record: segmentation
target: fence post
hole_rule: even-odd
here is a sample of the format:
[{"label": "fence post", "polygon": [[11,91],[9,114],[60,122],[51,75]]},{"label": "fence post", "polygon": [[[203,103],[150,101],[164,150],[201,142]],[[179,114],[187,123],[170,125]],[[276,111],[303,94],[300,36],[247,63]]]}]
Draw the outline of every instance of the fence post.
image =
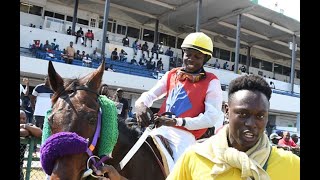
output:
[{"label": "fence post", "polygon": [[32,160],[32,156],[34,149],[35,139],[36,138],[32,137],[30,138],[29,139],[29,150],[27,163],[26,174],[25,180],[30,180],[31,166]]}]

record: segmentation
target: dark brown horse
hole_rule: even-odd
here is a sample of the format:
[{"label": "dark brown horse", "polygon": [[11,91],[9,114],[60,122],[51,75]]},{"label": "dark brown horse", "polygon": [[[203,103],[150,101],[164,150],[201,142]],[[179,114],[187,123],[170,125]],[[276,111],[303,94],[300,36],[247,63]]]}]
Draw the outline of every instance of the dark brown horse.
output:
[{"label": "dark brown horse", "polygon": [[[51,87],[54,92],[52,99],[52,109],[51,116],[47,119],[53,135],[60,132],[74,132],[85,139],[89,138],[89,142],[92,141],[97,125],[98,111],[100,106],[97,100],[98,96],[98,90],[101,83],[105,67],[105,62],[103,61],[99,67],[91,73],[79,79],[65,80],[56,72],[51,61],[50,60],[48,70],[48,75]],[[120,174],[129,179],[150,180],[164,180],[165,178],[153,152],[146,143],[144,143],[120,173]],[[79,154],[75,154],[63,156],[54,161],[54,167],[51,175],[51,179],[70,180],[79,180],[86,169],[86,162],[89,156],[85,153],[81,153]],[[133,129],[129,129],[123,122],[119,122],[118,125],[119,134],[117,142],[112,152],[112,159],[110,159],[105,163],[118,167],[119,163],[138,139],[139,133]],[[149,138],[148,140],[149,144],[156,150],[154,143]],[[159,151],[155,150],[157,157],[160,157]],[[96,147],[93,153],[97,155],[97,149]],[[86,87],[83,89],[76,87]]]}]

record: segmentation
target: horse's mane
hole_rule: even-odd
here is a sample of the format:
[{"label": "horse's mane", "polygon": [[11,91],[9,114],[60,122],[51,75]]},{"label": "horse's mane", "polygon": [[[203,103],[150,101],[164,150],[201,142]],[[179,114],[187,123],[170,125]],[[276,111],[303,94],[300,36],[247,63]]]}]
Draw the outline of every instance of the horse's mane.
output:
[{"label": "horse's mane", "polygon": [[134,144],[138,139],[140,135],[141,131],[138,127],[131,127],[131,128],[126,125],[124,121],[118,121],[119,134],[120,132],[126,137],[127,137],[125,141],[129,144]]},{"label": "horse's mane", "polygon": [[60,97],[67,94],[68,93],[69,93],[73,92],[75,87],[80,85],[80,81],[79,78],[74,78],[76,79],[65,79],[64,82],[64,86],[58,88],[58,89],[53,95],[51,100],[53,105],[54,104],[55,104],[59,97]]}]

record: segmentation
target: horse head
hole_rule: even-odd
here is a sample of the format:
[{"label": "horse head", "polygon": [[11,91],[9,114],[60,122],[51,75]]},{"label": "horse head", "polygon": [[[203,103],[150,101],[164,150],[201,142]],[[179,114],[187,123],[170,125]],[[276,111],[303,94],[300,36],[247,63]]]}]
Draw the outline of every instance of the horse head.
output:
[{"label": "horse head", "polygon": [[[104,59],[100,66],[93,72],[81,78],[69,80],[64,80],[56,71],[51,61],[49,62],[48,71],[48,76],[51,88],[54,92],[52,99],[52,109],[51,114],[48,118],[48,123],[51,129],[51,133],[52,135],[63,132],[74,132],[78,138],[78,136],[88,141],[88,145],[92,140],[96,129],[99,110],[100,106],[98,100],[98,93],[105,67],[105,61]],[[51,179],[79,180],[86,169],[86,162],[89,156],[86,152],[79,153],[76,149],[78,148],[73,144],[63,144],[59,147],[64,147],[64,148],[55,147],[56,151],[66,152],[75,150],[74,153],[64,155],[55,159],[51,175]],[[69,143],[68,139],[61,143]]]}]

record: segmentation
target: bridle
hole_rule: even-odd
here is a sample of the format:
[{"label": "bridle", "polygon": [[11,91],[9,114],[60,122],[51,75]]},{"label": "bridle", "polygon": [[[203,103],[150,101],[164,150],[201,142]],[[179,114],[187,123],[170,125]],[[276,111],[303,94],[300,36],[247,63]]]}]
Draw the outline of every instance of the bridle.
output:
[{"label": "bridle", "polygon": [[[97,100],[100,106],[99,108],[98,115],[97,123],[96,128],[91,144],[87,147],[86,152],[87,153],[89,157],[86,164],[86,169],[82,176],[82,178],[84,178],[90,175],[96,178],[103,177],[103,176],[94,175],[93,172],[93,171],[90,167],[90,162],[92,161],[94,167],[96,167],[96,168],[104,165],[104,163],[103,162],[111,158],[107,155],[106,155],[101,158],[93,154],[93,150],[94,151],[97,144],[97,142],[100,136],[101,126],[101,118],[102,114],[101,105],[98,99],[99,95],[97,92],[91,89],[86,85],[82,86],[74,86],[73,89],[74,94],[77,90],[83,90],[94,94],[97,95]],[[98,160],[98,161],[96,160],[97,158]]]}]

